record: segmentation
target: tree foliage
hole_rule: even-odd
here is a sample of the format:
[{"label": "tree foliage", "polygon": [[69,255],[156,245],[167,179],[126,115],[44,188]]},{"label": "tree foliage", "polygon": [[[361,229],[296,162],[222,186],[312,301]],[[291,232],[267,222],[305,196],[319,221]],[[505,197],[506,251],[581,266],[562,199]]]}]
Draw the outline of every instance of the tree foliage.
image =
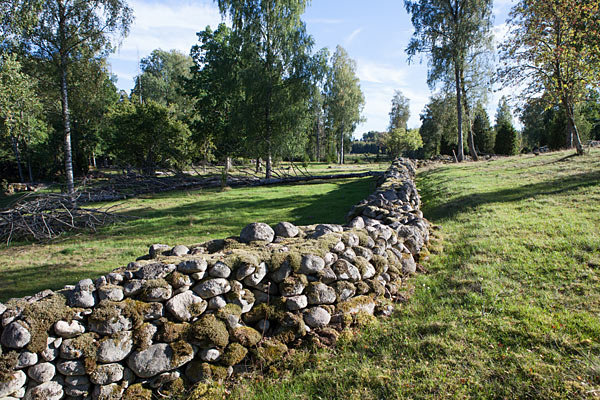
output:
[{"label": "tree foliage", "polygon": [[495,128],[496,134],[494,150],[496,154],[509,155],[515,155],[519,153],[520,147],[520,138],[518,133],[513,124],[513,118],[506,97],[502,97],[499,102],[497,111]]},{"label": "tree foliage", "polygon": [[502,46],[503,67],[499,70],[505,84],[523,84],[527,87],[521,94],[522,98],[540,97],[542,93],[547,93],[547,98],[561,102],[568,123],[565,143],[567,147],[575,146],[580,155],[583,151],[575,116],[576,107],[587,93],[589,86],[597,86],[600,82],[600,4],[596,1],[564,0],[521,0],[511,11],[509,36]]},{"label": "tree foliage", "polygon": [[474,110],[473,130],[475,145],[479,152],[487,154],[494,153],[495,137],[495,133],[491,126],[488,114],[485,108],[480,102]]},{"label": "tree foliage", "polygon": [[[414,32],[406,50],[410,59],[417,54],[423,52],[429,54],[428,84],[434,88],[437,82],[444,82],[448,88],[452,87],[456,90],[455,105],[457,116],[457,159],[462,162],[464,156],[463,145],[463,110],[467,110],[467,118],[470,119],[469,103],[465,74],[468,65],[475,62],[480,56],[485,55],[490,43],[491,14],[492,0],[421,0],[415,1],[405,0],[404,5],[411,16]],[[469,129],[469,147],[472,157],[476,158],[472,133]]]},{"label": "tree foliage", "polygon": [[395,128],[387,133],[385,143],[388,154],[395,158],[401,156],[404,152],[417,150],[423,147],[423,141],[418,129],[411,129],[407,130],[403,128]]},{"label": "tree foliage", "polygon": [[388,131],[391,131],[395,129],[400,128],[408,129],[407,123],[410,116],[410,102],[408,98],[406,98],[400,90],[396,90],[393,97],[392,102],[392,108],[389,114],[390,122],[388,127]]}]

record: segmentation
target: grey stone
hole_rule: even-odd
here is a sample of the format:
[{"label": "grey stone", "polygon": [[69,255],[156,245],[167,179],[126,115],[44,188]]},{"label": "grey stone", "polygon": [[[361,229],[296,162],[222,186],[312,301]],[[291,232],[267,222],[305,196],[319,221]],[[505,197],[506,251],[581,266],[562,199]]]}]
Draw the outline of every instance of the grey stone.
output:
[{"label": "grey stone", "polygon": [[369,249],[365,247],[359,246],[354,246],[353,249],[356,255],[364,258],[368,261],[370,261],[371,260],[373,256],[373,252]]},{"label": "grey stone", "polygon": [[271,279],[276,283],[280,283],[285,279],[290,276],[293,270],[292,268],[286,260],[285,262],[283,262],[279,268],[270,274]]},{"label": "grey stone", "polygon": [[23,371],[19,370],[14,372],[11,376],[6,379],[0,381],[0,398],[8,396],[14,393],[24,386],[26,381],[26,375]]},{"label": "grey stone", "polygon": [[91,292],[95,290],[95,287],[93,282],[91,279],[87,278],[82,280],[77,283],[76,288],[78,290]]},{"label": "grey stone", "polygon": [[178,368],[192,360],[194,356],[194,352],[191,346],[184,342],[177,342],[182,346],[178,346],[178,351],[176,355],[170,345],[161,343],[150,346],[149,348],[138,352],[135,352],[129,357],[127,362],[132,371],[140,378],[149,378],[164,372],[170,371]]},{"label": "grey stone", "polygon": [[403,273],[408,275],[413,274],[416,272],[416,263],[414,260],[413,256],[410,254],[405,254],[401,259],[402,271]]},{"label": "grey stone", "polygon": [[314,255],[303,255],[301,261],[299,272],[303,274],[314,274],[318,273],[324,269],[325,265],[325,261],[321,257]]},{"label": "grey stone", "polygon": [[53,381],[49,381],[28,389],[25,395],[24,400],[59,400],[63,398],[64,394],[62,386],[57,382]]},{"label": "grey stone", "polygon": [[106,400],[121,399],[125,388],[117,383],[112,383],[107,385],[96,385],[92,393],[92,400]]},{"label": "grey stone", "polygon": [[116,318],[111,318],[107,320],[102,321],[98,321],[92,320],[88,321],[88,326],[91,331],[105,335],[108,335],[123,331],[126,331],[131,329],[133,325],[132,320],[122,315],[120,315]]},{"label": "grey stone", "polygon": [[27,373],[30,378],[39,383],[47,382],[53,379],[56,373],[56,368],[52,363],[46,362],[35,365],[28,369]]},{"label": "grey stone", "polygon": [[281,237],[288,238],[292,238],[298,236],[299,232],[300,232],[299,228],[292,224],[288,222],[280,222],[275,226],[274,231],[276,235]]},{"label": "grey stone", "polygon": [[163,317],[164,313],[164,307],[162,303],[156,302],[150,302],[152,303],[147,303],[142,313],[143,317],[145,321],[158,319],[159,318]]},{"label": "grey stone", "polygon": [[174,381],[180,378],[181,375],[179,371],[172,371],[170,372],[166,372],[161,374],[150,381],[149,386],[152,388],[157,389],[163,386],[164,385]]},{"label": "grey stone", "polygon": [[18,362],[16,366],[16,369],[21,369],[29,367],[36,364],[38,361],[38,354],[27,351],[23,351],[25,352],[20,353],[18,358]]},{"label": "grey stone", "polygon": [[44,360],[49,362],[55,360],[58,356],[60,347],[62,343],[62,338],[55,338],[49,337],[47,340],[47,348],[42,351],[41,355]]},{"label": "grey stone", "polygon": [[341,302],[345,301],[353,297],[356,293],[356,287],[349,282],[345,281],[340,281],[333,283],[333,287],[337,296],[336,301]]},{"label": "grey stone", "polygon": [[66,386],[63,388],[66,395],[71,397],[67,398],[67,399],[72,400],[70,399],[77,398],[77,399],[86,398],[87,400],[89,394],[91,385],[87,383],[87,385]]},{"label": "grey stone", "polygon": [[123,300],[124,296],[124,291],[122,287],[113,285],[107,285],[102,287],[98,288],[98,296],[101,301],[106,299],[111,301],[115,301],[117,302]]},{"label": "grey stone", "polygon": [[356,254],[352,248],[351,247],[347,247],[342,253],[340,256],[342,258],[352,263],[353,262],[354,262],[356,258]]},{"label": "grey stone", "polygon": [[149,251],[149,255],[152,259],[156,258],[160,255],[169,251],[171,247],[167,245],[163,244],[154,244],[150,246]]},{"label": "grey stone", "polygon": [[215,348],[210,348],[212,349],[203,349],[199,352],[199,356],[201,360],[208,362],[212,362],[216,361],[220,358],[221,354],[219,350]]},{"label": "grey stone", "polygon": [[68,376],[66,377],[65,378],[65,384],[69,386],[75,386],[90,385],[90,381],[88,377],[86,376]]},{"label": "grey stone", "polygon": [[188,254],[189,252],[189,248],[183,245],[176,245],[171,251],[171,255],[173,256],[180,257]]},{"label": "grey stone", "polygon": [[193,318],[203,313],[207,307],[207,302],[189,290],[172,297],[166,304],[166,309],[176,318],[181,321],[189,321]]},{"label": "grey stone", "polygon": [[7,308],[4,304],[0,303],[0,317],[7,309]]},{"label": "grey stone", "polygon": [[120,381],[123,377],[123,366],[117,363],[110,364],[97,365],[95,369],[89,376],[90,381],[95,384],[104,385]]},{"label": "grey stone", "polygon": [[339,241],[333,248],[332,250],[337,253],[341,253],[344,251],[345,247],[344,243],[341,241]]},{"label": "grey stone", "polygon": [[330,313],[325,309],[321,307],[314,307],[304,312],[303,315],[304,320],[307,325],[312,328],[320,328],[325,326],[329,324],[331,317]]},{"label": "grey stone", "polygon": [[206,271],[202,271],[204,272],[199,272],[193,273],[190,275],[193,281],[199,281],[203,280],[206,276],[207,275]]},{"label": "grey stone", "polygon": [[195,258],[188,260],[184,261],[178,264],[177,268],[179,272],[187,274],[202,273],[206,271],[207,267],[207,261],[203,258]]},{"label": "grey stone", "polygon": [[31,334],[27,328],[23,323],[19,321],[15,321],[7,325],[3,331],[0,340],[1,344],[6,347],[11,348],[19,349],[24,347],[30,342],[31,338]]},{"label": "grey stone", "polygon": [[99,343],[97,354],[98,361],[104,363],[112,363],[121,361],[127,357],[131,352],[133,348],[133,335],[131,331],[125,331],[116,333],[108,337],[103,338]]},{"label": "grey stone", "polygon": [[231,274],[231,269],[224,263],[220,261],[217,261],[209,270],[209,276],[215,278],[228,278]]},{"label": "grey stone", "polygon": [[244,227],[240,235],[240,241],[244,243],[249,243],[253,241],[261,241],[272,242],[276,233],[274,231],[268,224],[256,222],[248,225]]},{"label": "grey stone", "polygon": [[285,302],[287,309],[291,311],[295,311],[303,309],[307,307],[308,303],[308,301],[307,296],[303,295],[297,295],[299,296],[294,296],[285,298]]},{"label": "grey stone", "polygon": [[130,297],[130,296],[134,296],[140,293],[142,290],[144,286],[145,280],[134,279],[129,281],[124,285],[124,295]]},{"label": "grey stone", "polygon": [[362,217],[358,216],[359,217],[354,218],[348,225],[353,228],[359,229],[363,229],[365,227],[365,223]]},{"label": "grey stone", "polygon": [[298,295],[302,294],[306,286],[306,278],[301,278],[298,276],[290,276],[278,285],[282,296],[289,297]]},{"label": "grey stone", "polygon": [[338,280],[343,280],[358,281],[361,279],[360,272],[355,266],[351,264],[347,261],[343,259],[339,259],[332,267],[332,269],[336,275]]},{"label": "grey stone", "polygon": [[319,274],[319,278],[323,283],[328,284],[333,282],[337,280],[337,276],[333,270],[330,266],[326,266]]},{"label": "grey stone", "polygon": [[57,363],[56,366],[57,370],[63,375],[69,376],[80,375],[86,375],[85,367],[82,361],[76,360],[65,360]]},{"label": "grey stone", "polygon": [[80,335],[85,332],[85,328],[83,324],[78,321],[74,320],[69,323],[69,322],[61,320],[62,321],[57,321],[54,325],[54,330],[57,335],[63,338],[73,338]]},{"label": "grey stone", "polygon": [[[173,293],[171,285],[167,284],[165,285],[145,287],[142,292],[142,297],[144,301],[151,302],[160,302],[165,301],[170,299]],[[154,282],[152,281],[146,281],[149,282]]]},{"label": "grey stone", "polygon": [[114,272],[112,272],[106,275],[106,276],[109,283],[113,285],[118,285],[122,283],[124,279],[123,275],[120,273]]},{"label": "grey stone", "polygon": [[235,276],[238,281],[241,281],[252,274],[256,271],[257,266],[252,264],[246,263],[239,265],[235,272]]},{"label": "grey stone", "polygon": [[222,296],[216,296],[209,299],[207,309],[210,310],[217,310],[222,308],[226,306],[228,304],[227,303],[226,299]]},{"label": "grey stone", "polygon": [[94,297],[93,292],[82,290],[76,288],[68,297],[68,302],[69,306],[74,307],[86,308],[90,308],[94,306],[96,302]]},{"label": "grey stone", "polygon": [[306,291],[308,303],[312,305],[331,304],[335,303],[336,299],[336,293],[334,289],[320,282],[313,282],[315,283],[310,283]]},{"label": "grey stone", "polygon": [[325,263],[325,266],[330,266],[338,260],[338,258],[337,254],[329,252],[324,255],[323,259]]},{"label": "grey stone", "polygon": [[[192,279],[189,275],[185,274],[177,274],[176,276],[172,275],[170,278],[170,282],[173,288],[178,290],[182,288],[187,288],[191,287],[193,283]],[[180,293],[183,292],[182,290]]]},{"label": "grey stone", "polygon": [[204,281],[194,287],[193,286],[193,291],[197,294],[204,299],[206,299],[227,293],[231,290],[231,286],[227,280],[223,278],[215,278]]},{"label": "grey stone", "polygon": [[72,360],[77,359],[83,356],[85,351],[81,346],[77,339],[65,339],[60,347],[60,355],[63,359]]},{"label": "grey stone", "polygon": [[263,262],[258,265],[258,266],[253,273],[248,276],[244,279],[244,283],[249,286],[254,287],[260,283],[263,280],[267,273],[267,268],[266,264]]},{"label": "grey stone", "polygon": [[173,264],[153,263],[151,264],[147,264],[143,266],[138,270],[134,272],[135,277],[139,279],[146,280],[150,280],[163,278],[173,272],[177,267]]}]

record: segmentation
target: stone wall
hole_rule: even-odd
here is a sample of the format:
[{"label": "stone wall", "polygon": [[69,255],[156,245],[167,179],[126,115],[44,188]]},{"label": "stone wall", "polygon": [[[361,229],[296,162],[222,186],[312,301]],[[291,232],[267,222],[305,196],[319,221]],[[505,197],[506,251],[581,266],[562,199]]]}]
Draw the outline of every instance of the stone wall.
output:
[{"label": "stone wall", "polygon": [[153,394],[167,394],[200,381],[221,380],[238,370],[249,360],[267,364],[284,356],[289,348],[310,337],[325,340],[364,314],[389,314],[405,278],[415,272],[419,259],[426,257],[430,226],[419,209],[420,201],[414,182],[415,167],[412,161],[401,159],[394,162],[381,179],[377,190],[349,212],[347,226],[324,224],[298,227],[286,222],[271,227],[262,223],[249,224],[238,237],[211,241],[190,247],[153,245],[146,256],[95,280],[87,279],[57,292],[47,290],[30,297],[12,299],[0,307],[0,399],[150,399]]}]

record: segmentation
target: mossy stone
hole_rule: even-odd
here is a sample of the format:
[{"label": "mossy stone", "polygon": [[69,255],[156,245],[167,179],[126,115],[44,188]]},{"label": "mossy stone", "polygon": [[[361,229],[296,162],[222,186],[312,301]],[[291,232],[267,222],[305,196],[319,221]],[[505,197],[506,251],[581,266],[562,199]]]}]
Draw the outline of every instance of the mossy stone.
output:
[{"label": "mossy stone", "polygon": [[0,382],[2,382],[9,378],[14,372],[14,370],[18,363],[18,353],[14,351],[10,351],[9,353],[4,354],[0,354]]},{"label": "mossy stone", "polygon": [[379,275],[385,272],[386,271],[386,267],[388,267],[388,261],[385,257],[378,255],[373,255],[372,259],[371,260],[371,264],[374,266],[377,273]]},{"label": "mossy stone", "polygon": [[281,360],[285,356],[288,351],[288,347],[283,343],[279,341],[271,339],[264,342],[258,347],[256,349],[254,352],[258,361],[264,364],[269,365]]},{"label": "mossy stone", "polygon": [[207,314],[200,318],[199,320],[192,324],[190,331],[192,338],[200,342],[205,347],[209,347],[213,346],[220,347],[225,347],[229,342],[229,335],[225,323],[217,319],[213,314]]},{"label": "mossy stone", "polygon": [[125,400],[152,400],[152,391],[143,387],[140,383],[130,385],[124,393],[122,399]]},{"label": "mossy stone", "polygon": [[250,327],[241,326],[234,329],[231,335],[233,341],[239,343],[243,346],[248,347],[252,347],[259,343],[263,336],[256,330]]},{"label": "mossy stone", "polygon": [[227,347],[220,360],[224,365],[229,366],[233,366],[241,362],[246,356],[248,352],[247,348],[238,343],[230,343]]},{"label": "mossy stone", "polygon": [[190,329],[190,323],[177,323],[170,321],[165,321],[162,326],[159,332],[159,341],[163,342],[170,343],[181,340],[186,340],[187,336]]},{"label": "mossy stone", "polygon": [[222,319],[222,320],[226,320],[229,315],[234,315],[238,317],[240,317],[242,313],[242,309],[239,305],[231,303],[228,303],[226,306],[220,309],[215,313],[216,317]]}]

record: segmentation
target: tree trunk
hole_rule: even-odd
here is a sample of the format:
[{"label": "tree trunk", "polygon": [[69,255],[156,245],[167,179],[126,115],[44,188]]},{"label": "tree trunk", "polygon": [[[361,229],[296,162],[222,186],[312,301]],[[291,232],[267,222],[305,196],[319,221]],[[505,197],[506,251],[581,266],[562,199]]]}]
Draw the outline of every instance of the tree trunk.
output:
[{"label": "tree trunk", "polygon": [[567,144],[569,148],[572,148],[574,143],[578,155],[583,155],[584,151],[575,121],[574,116],[574,107],[563,100],[564,106],[567,116]]},{"label": "tree trunk", "polygon": [[72,155],[71,134],[70,115],[68,99],[67,70],[67,58],[65,54],[62,53],[60,63],[60,72],[62,116],[64,129],[64,156],[65,170],[67,185],[67,192],[72,198],[74,193],[74,181],[73,172]]},{"label": "tree trunk", "polygon": [[13,149],[17,163],[19,175],[19,178],[21,183],[25,182],[24,177],[24,175],[22,169],[20,153],[18,148],[18,144],[17,140],[15,136],[11,134],[11,140]]},{"label": "tree trunk", "polygon": [[473,121],[471,117],[469,104],[468,103],[466,90],[464,84],[463,73],[461,70],[461,81],[462,101],[465,106],[464,107],[469,126],[468,139],[468,146],[470,155],[474,161],[478,161],[478,155],[475,146],[474,142]]},{"label": "tree trunk", "polygon": [[320,131],[321,129],[320,122],[317,122],[316,137],[316,161],[319,162],[320,162]]},{"label": "tree trunk", "polygon": [[256,160],[256,171],[255,171],[258,175],[259,171],[260,173],[262,169],[261,161],[260,157],[257,157]]},{"label": "tree trunk", "polygon": [[461,90],[461,86],[459,66],[457,61],[455,59],[455,80],[457,99],[456,98],[457,116],[457,127],[458,135],[457,154],[457,158],[458,162],[462,162],[464,159],[464,147],[463,143],[462,122],[462,109]]},{"label": "tree trunk", "polygon": [[343,127],[340,131],[340,145],[339,160],[339,164],[344,164],[344,130]]}]

